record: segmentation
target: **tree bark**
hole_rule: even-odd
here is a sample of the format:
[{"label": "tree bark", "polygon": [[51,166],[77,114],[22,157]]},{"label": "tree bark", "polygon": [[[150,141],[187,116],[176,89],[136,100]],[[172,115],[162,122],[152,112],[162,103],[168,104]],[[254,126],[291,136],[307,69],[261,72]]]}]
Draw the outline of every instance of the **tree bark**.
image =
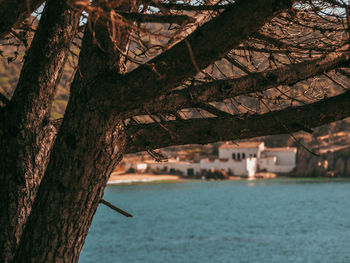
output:
[{"label": "tree bark", "polygon": [[0,262],[7,262],[11,261],[33,203],[36,192],[49,159],[51,147],[55,137],[56,129],[47,122],[56,85],[60,78],[67,56],[70,45],[76,32],[79,18],[75,12],[69,9],[65,2],[50,0],[46,6],[36,34],[26,58],[16,90],[8,106],[1,111],[0,130],[1,157],[0,168],[0,208],[2,212],[0,218],[1,231],[0,236]]},{"label": "tree bark", "polygon": [[125,142],[122,123],[115,117],[106,117],[104,113],[89,107],[89,101],[82,97],[70,99],[66,113],[67,117],[63,122],[51,153],[51,158],[44,177],[39,188],[33,209],[23,233],[15,262],[77,262],[94,214],[102,197],[109,176],[117,163],[121,160]]},{"label": "tree bark", "polygon": [[0,39],[2,39],[10,32],[11,28],[22,23],[25,19],[31,15],[31,13],[38,9],[38,7],[44,3],[44,0],[4,0],[0,2]]},{"label": "tree bark", "polygon": [[[79,69],[72,84],[70,97],[64,118],[51,153],[51,158],[37,194],[31,215],[25,228],[15,260],[17,262],[77,262],[94,214],[101,199],[109,176],[117,163],[121,160],[124,151],[125,143],[124,126],[118,115],[113,115],[108,107],[97,108],[90,102],[94,100],[94,94],[103,88],[95,84],[99,82],[99,77],[106,71],[112,71],[116,73],[122,71],[124,58],[118,51],[127,49],[128,45],[129,28],[125,25],[121,25],[118,29],[123,34],[116,50],[115,43],[107,29],[108,21],[102,21],[90,16],[90,27],[86,27],[79,60]],[[127,9],[132,8],[127,5],[118,7]]]}]

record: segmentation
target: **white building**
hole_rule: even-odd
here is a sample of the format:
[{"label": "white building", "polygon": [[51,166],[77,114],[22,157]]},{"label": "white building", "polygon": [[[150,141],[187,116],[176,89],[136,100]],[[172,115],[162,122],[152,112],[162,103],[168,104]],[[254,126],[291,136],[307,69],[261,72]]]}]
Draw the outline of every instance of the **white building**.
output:
[{"label": "white building", "polygon": [[130,168],[140,172],[151,170],[155,172],[174,173],[181,173],[184,175],[190,176],[198,174],[202,171],[222,170],[222,169],[231,174],[237,176],[253,177],[258,171],[278,173],[289,173],[296,167],[296,155],[297,149],[288,147],[282,148],[266,148],[263,142],[241,142],[236,144],[228,143],[224,144],[219,147],[219,158],[212,161],[208,159],[201,159],[199,163],[170,160],[167,162],[154,162],[156,161],[135,164],[129,163],[125,164],[128,171]]},{"label": "white building", "polygon": [[222,169],[231,174],[237,176],[245,176],[252,177],[256,173],[257,167],[257,159],[252,157],[250,157],[243,159],[239,160],[227,159],[216,159],[213,161],[208,160],[210,159],[204,159],[200,160],[200,166],[201,170],[209,171],[216,170],[222,170]]},{"label": "white building", "polygon": [[296,157],[297,149],[293,147],[287,147],[283,148],[265,148],[263,152],[262,153],[262,158],[260,158],[258,163],[259,167],[259,170],[265,170],[269,172],[282,173],[288,173],[292,171],[296,166]]}]

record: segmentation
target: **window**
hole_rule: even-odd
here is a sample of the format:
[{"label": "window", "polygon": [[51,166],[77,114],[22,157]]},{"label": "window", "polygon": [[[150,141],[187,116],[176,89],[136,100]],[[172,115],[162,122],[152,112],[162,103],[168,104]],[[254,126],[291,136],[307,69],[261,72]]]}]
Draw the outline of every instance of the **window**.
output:
[{"label": "window", "polygon": [[237,159],[240,160],[241,156],[240,157],[240,153],[237,153]]},{"label": "window", "polygon": [[235,160],[236,158],[236,154],[234,152],[232,155],[232,159]]},{"label": "window", "polygon": [[245,153],[242,153],[242,159],[245,159],[246,157]]},{"label": "window", "polygon": [[189,176],[193,176],[194,174],[194,169],[192,168],[188,168],[187,171],[187,175]]}]

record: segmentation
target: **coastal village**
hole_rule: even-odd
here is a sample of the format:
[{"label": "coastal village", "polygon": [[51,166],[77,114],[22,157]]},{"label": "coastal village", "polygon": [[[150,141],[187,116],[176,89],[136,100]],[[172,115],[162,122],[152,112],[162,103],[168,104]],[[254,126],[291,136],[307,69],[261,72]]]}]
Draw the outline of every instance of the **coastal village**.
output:
[{"label": "coastal village", "polygon": [[216,158],[202,158],[198,160],[186,160],[177,156],[166,161],[160,161],[150,160],[138,162],[130,161],[125,161],[125,169],[128,173],[149,174],[170,174],[193,178],[213,178],[213,175],[218,175],[214,178],[221,179],[231,176],[247,178],[262,177],[274,177],[278,174],[287,174],[293,171],[296,166],[296,160],[297,148],[293,147],[284,147],[272,148],[266,147],[264,142],[240,142],[238,143],[224,143],[219,146]]},{"label": "coastal village", "polygon": [[250,179],[261,178],[274,178],[278,176],[291,177],[324,177],[329,178],[350,176],[350,133],[341,131],[348,126],[350,121],[344,121],[330,127],[321,127],[316,129],[312,135],[307,133],[299,133],[295,135],[303,147],[292,147],[297,145],[283,135],[269,138],[264,138],[257,141],[233,142],[222,142],[205,145],[187,145],[164,148],[156,152],[159,156],[151,156],[154,154],[144,152],[127,155],[111,175],[109,184],[180,180],[185,179],[235,179],[246,178]]}]

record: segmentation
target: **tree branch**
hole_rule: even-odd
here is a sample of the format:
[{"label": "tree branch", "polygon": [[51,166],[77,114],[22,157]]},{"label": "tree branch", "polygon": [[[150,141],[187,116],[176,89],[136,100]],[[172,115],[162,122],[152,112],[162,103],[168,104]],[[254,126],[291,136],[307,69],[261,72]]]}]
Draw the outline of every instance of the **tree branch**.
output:
[{"label": "tree branch", "polygon": [[220,110],[214,106],[208,103],[202,103],[198,106],[202,109],[212,114],[213,114],[218,117],[232,117],[233,115],[227,112]]},{"label": "tree branch", "polygon": [[120,15],[127,19],[140,23],[170,23],[182,25],[186,22],[195,22],[195,19],[189,16],[185,15],[161,15],[133,13],[126,13],[118,12]]},{"label": "tree branch", "polygon": [[[105,80],[102,84],[100,78],[93,84],[99,86],[99,88],[94,88],[96,94],[94,103],[98,103],[97,107],[107,107],[113,109],[117,112],[125,112],[137,108],[141,105],[146,105],[152,102],[154,98],[178,86],[184,81],[198,72],[193,64],[193,60],[189,54],[189,45],[193,51],[193,56],[196,61],[196,65],[201,70],[223,57],[231,50],[245,40],[253,33],[260,29],[265,23],[274,17],[277,13],[290,7],[293,1],[291,0],[239,0],[217,17],[200,27],[185,39],[157,57],[124,76],[116,75],[112,73],[102,76]],[[124,103],[116,103],[116,99],[122,101]],[[120,88],[120,84],[124,84],[124,88]],[[255,19],[245,19],[251,17]]]},{"label": "tree branch", "polygon": [[175,139],[170,137],[168,132],[166,132],[156,124],[131,125],[127,128],[128,140],[128,146],[126,152],[130,153],[176,145],[193,144],[193,143],[204,144],[220,141],[243,139],[261,136],[297,132],[306,128],[311,128],[326,124],[343,119],[350,116],[350,107],[348,106],[350,98],[350,92],[349,91],[340,95],[333,97],[314,103],[303,106],[293,107],[289,107],[284,109],[263,114],[258,114],[228,118],[212,118],[169,121],[162,123],[167,129],[174,132],[177,136]]},{"label": "tree branch", "polygon": [[3,39],[10,31],[12,27],[18,25],[31,15],[31,13],[37,9],[41,5],[46,1],[43,0],[4,0],[0,2],[0,39]]},{"label": "tree branch", "polygon": [[[180,90],[176,90],[165,96],[160,97],[147,107],[148,111],[152,113],[165,113],[179,110],[185,108],[197,107],[198,104],[205,102],[220,101],[237,96],[259,91],[264,91],[279,85],[292,85],[298,82],[330,70],[348,65],[350,58],[350,52],[334,52],[320,58],[282,67],[277,69],[254,73],[252,73],[248,76],[244,76],[239,78],[219,80],[206,83],[201,85],[193,86]],[[134,112],[135,115],[142,113],[140,112]]]}]

